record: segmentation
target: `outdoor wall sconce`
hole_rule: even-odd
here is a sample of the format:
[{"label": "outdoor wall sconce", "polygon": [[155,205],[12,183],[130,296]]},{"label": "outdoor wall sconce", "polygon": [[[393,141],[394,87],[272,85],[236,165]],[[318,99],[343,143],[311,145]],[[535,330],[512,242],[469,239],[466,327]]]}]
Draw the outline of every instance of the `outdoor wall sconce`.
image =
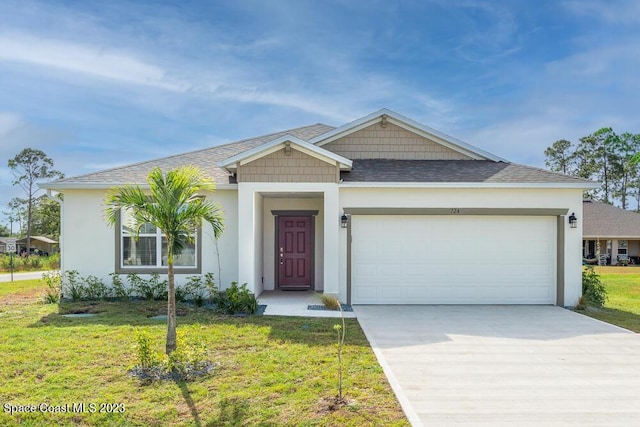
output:
[{"label": "outdoor wall sconce", "polygon": [[569,217],[568,219],[570,227],[573,228],[577,228],[577,218],[575,215],[575,213],[572,213]]},{"label": "outdoor wall sconce", "polygon": [[347,228],[348,226],[348,218],[346,214],[343,214],[341,217],[341,223],[340,221],[341,228]]}]

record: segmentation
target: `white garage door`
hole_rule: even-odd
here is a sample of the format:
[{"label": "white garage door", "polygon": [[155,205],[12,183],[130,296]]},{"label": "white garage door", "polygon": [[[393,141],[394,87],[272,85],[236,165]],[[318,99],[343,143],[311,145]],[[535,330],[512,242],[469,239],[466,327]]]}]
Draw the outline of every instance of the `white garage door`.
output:
[{"label": "white garage door", "polygon": [[351,295],[353,304],[554,304],[556,299],[556,217],[506,216],[385,216],[353,215],[352,220],[352,270]]}]

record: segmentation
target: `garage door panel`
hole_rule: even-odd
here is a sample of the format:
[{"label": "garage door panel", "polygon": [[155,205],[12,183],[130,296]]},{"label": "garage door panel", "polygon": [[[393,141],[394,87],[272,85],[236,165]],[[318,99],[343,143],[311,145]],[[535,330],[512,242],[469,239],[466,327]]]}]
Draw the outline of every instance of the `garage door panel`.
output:
[{"label": "garage door panel", "polygon": [[415,303],[438,304],[551,304],[555,302],[556,258],[556,217],[384,216],[353,216],[352,221],[352,302],[358,304]]}]

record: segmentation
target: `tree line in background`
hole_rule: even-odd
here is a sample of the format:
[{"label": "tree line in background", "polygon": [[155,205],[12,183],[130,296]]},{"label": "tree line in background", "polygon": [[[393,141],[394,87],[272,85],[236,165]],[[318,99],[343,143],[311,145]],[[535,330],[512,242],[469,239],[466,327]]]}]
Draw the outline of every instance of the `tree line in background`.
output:
[{"label": "tree line in background", "polygon": [[31,236],[46,236],[58,241],[60,226],[60,204],[46,195],[42,195],[37,183],[41,181],[65,177],[62,173],[54,169],[54,162],[41,150],[26,148],[19,153],[12,159],[8,160],[8,165],[14,177],[12,184],[20,186],[24,192],[24,198],[14,197],[7,205],[8,210],[3,212],[9,227],[5,225],[0,226],[0,235],[8,236],[27,237],[27,254],[29,253]]},{"label": "tree line in background", "polygon": [[615,133],[611,127],[606,127],[579,139],[579,143],[575,144],[567,140],[558,140],[545,150],[545,163],[549,170],[601,182],[601,188],[587,191],[585,196],[610,204],[619,203],[623,209],[634,209],[640,213],[640,171],[638,167],[638,160],[640,156],[640,134],[634,134],[627,132],[620,134]]}]

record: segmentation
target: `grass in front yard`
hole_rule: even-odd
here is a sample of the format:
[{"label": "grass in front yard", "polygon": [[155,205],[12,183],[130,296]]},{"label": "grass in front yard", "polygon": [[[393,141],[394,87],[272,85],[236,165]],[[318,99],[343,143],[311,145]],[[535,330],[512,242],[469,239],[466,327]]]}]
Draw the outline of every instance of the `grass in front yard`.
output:
[{"label": "grass in front yard", "polygon": [[[36,405],[46,402],[52,410],[85,402],[85,413],[38,412],[9,415],[0,407],[0,426],[21,423],[32,425],[210,425],[218,426],[334,425],[409,425],[356,320],[347,319],[347,334],[343,357],[345,362],[344,393],[351,404],[336,411],[328,411],[326,401],[337,394],[337,352],[333,319],[269,317],[226,317],[186,306],[179,306],[178,333],[206,339],[211,360],[221,365],[211,375],[188,383],[167,381],[146,385],[127,375],[127,369],[136,364],[135,343],[137,330],[145,330],[152,336],[158,352],[163,350],[166,331],[166,323],[148,318],[163,311],[167,303],[157,302],[74,304],[47,305],[37,302],[39,296],[25,303],[1,304],[16,293],[6,293],[0,300],[0,405]],[[125,413],[91,412],[91,404],[109,404],[124,404]],[[97,316],[71,319],[61,316],[69,312],[91,312]]]},{"label": "grass in front yard", "polygon": [[[3,302],[2,298],[11,295],[34,295],[39,293],[43,293],[45,289],[45,283],[38,279],[33,280],[26,280],[10,282],[0,282],[0,305]],[[6,304],[6,298],[4,301]]]},{"label": "grass in front yard", "polygon": [[580,312],[594,318],[623,327],[636,332],[640,333],[640,267],[628,266],[629,267],[607,266],[600,266],[593,269],[600,275],[601,281],[606,285],[608,300],[603,308],[591,308],[588,310]]}]

